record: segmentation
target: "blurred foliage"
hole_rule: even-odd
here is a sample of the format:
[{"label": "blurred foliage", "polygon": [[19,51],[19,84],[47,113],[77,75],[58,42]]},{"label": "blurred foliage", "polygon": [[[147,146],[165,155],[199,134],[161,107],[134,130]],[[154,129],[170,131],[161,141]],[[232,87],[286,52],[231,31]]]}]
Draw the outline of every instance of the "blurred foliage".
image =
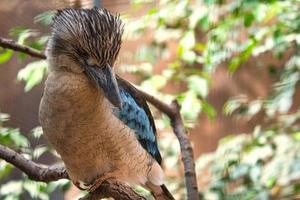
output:
[{"label": "blurred foliage", "polygon": [[[70,186],[70,180],[61,180],[49,183],[30,181],[26,175],[22,174],[20,179],[13,180],[7,179],[14,167],[3,160],[0,160],[0,180],[1,184],[0,191],[0,199],[7,200],[14,200],[23,199],[26,195],[33,199],[47,200],[51,199],[53,192],[57,190],[66,191]],[[30,132],[31,139],[26,138],[20,131],[20,129],[5,127],[3,123],[9,119],[9,115],[0,113],[0,144],[7,146],[19,152],[28,159],[37,160],[44,154],[49,153],[56,155],[52,149],[44,145],[31,146],[29,140],[35,140],[36,143],[40,143],[39,140],[42,134],[42,130],[40,126]],[[29,91],[33,87],[41,82],[47,71],[48,63],[44,60],[37,60],[29,63],[18,72],[17,80],[21,81],[25,81],[25,92]],[[48,39],[48,35],[43,35],[38,31],[23,27],[16,27],[10,30],[9,35],[16,39],[17,43],[27,45],[38,50],[43,50]],[[39,22],[45,25],[51,24],[51,20],[54,13],[52,10],[38,15],[34,20],[35,23]],[[0,48],[0,64],[2,64],[9,61],[14,52],[12,50],[5,50]],[[15,52],[17,54],[19,61],[24,61],[29,56],[19,52]]]},{"label": "blurred foliage", "polygon": [[[250,99],[244,94],[231,98],[224,106],[224,114],[250,119],[259,113],[264,114],[264,122],[269,126],[262,128],[256,128],[252,135],[243,135],[226,137],[220,143],[216,152],[201,156],[197,162],[197,169],[201,193],[205,199],[296,199],[300,193],[299,188],[299,129],[297,122],[299,118],[298,108],[291,110],[293,99],[299,80],[300,9],[300,0],[279,1],[273,0],[245,0],[233,1],[217,0],[191,1],[185,0],[181,1],[161,0],[156,4],[147,4],[150,8],[145,16],[127,22],[126,37],[134,40],[149,34],[150,40],[146,45],[138,47],[133,57],[137,63],[127,71],[141,75],[145,74],[140,86],[157,95],[177,98],[181,104],[183,116],[189,127],[193,127],[197,120],[199,114],[203,112],[213,119],[217,114],[213,107],[206,100],[215,70],[220,65],[226,66],[230,75],[234,76],[236,71],[246,62],[250,59],[255,60],[255,67],[265,68],[270,71],[270,75],[276,82],[266,98]],[[170,95],[160,92],[170,83],[184,85],[175,95]],[[267,53],[271,54],[275,62],[285,61],[281,66],[272,66],[260,59]],[[149,70],[163,61],[165,67],[161,73],[151,76]],[[134,1],[135,9],[143,8],[144,2]],[[156,79],[158,75],[160,81],[155,80],[145,88],[143,83]],[[148,66],[147,72],[141,66]],[[157,83],[159,81],[159,87],[155,87]],[[125,71],[129,68],[126,64]]]},{"label": "blurred foliage", "polygon": [[[206,182],[202,187],[204,199],[259,199],[263,200],[272,199],[298,199],[300,190],[299,180],[300,176],[300,159],[299,152],[300,148],[299,137],[299,132],[293,132],[289,134],[278,129],[271,129],[263,130],[257,127],[252,135],[244,134],[237,136],[230,136],[226,137],[220,141],[220,145],[214,153],[208,154],[199,158],[197,162],[198,177],[205,176]],[[199,179],[204,181],[204,177]]]},{"label": "blurred foliage", "polygon": [[22,80],[26,82],[25,86],[25,90],[26,92],[30,90],[30,89],[41,82],[44,76],[47,71],[48,63],[46,60],[40,60],[38,61],[32,62],[28,64],[22,69],[18,72],[17,78],[19,81]]},{"label": "blurred foliage", "polygon": [[[260,1],[256,0],[222,1],[199,1],[191,2],[187,0],[183,1],[160,0],[158,5],[148,10],[146,15],[135,20],[128,20],[126,32],[126,38],[135,39],[151,32],[151,39],[147,47],[143,46],[137,47],[135,55],[137,62],[141,62],[142,65],[153,66],[162,60],[167,61],[166,68],[159,75],[149,76],[149,69],[146,74],[143,82],[155,79],[159,76],[160,81],[154,80],[153,82],[160,83],[159,87],[152,83],[153,91],[159,91],[170,82],[174,83],[186,84],[186,88],[181,89],[176,95],[182,106],[182,113],[187,121],[195,121],[201,111],[206,112],[212,119],[216,114],[215,110],[206,100],[213,73],[222,62],[226,64],[230,73],[234,73],[239,67],[251,57],[256,58],[266,52],[272,52],[275,61],[282,59],[286,52],[290,51],[290,55],[284,66],[262,66],[270,69],[277,80],[269,99],[259,99],[254,102],[242,103],[240,97],[234,98],[224,106],[225,113],[230,114],[242,107],[245,114],[253,115],[262,110],[266,112],[269,117],[289,111],[296,85],[299,79],[299,67],[300,59],[298,51],[300,40],[299,29],[300,25],[299,0],[280,1],[272,0]],[[143,68],[136,64],[135,73],[143,74]],[[134,1],[134,6],[139,7],[142,1]]]},{"label": "blurred foliage", "polygon": [[[120,63],[122,71],[137,75],[140,79],[139,85],[146,91],[159,97],[167,102],[176,97],[182,107],[181,112],[187,127],[195,127],[199,114],[204,113],[212,120],[218,114],[207,99],[215,70],[221,65],[226,66],[230,75],[235,76],[235,72],[250,59],[255,60],[255,67],[267,68],[276,82],[267,98],[259,97],[253,100],[242,94],[231,98],[224,106],[224,115],[252,118],[261,112],[268,125],[263,127],[258,124],[253,133],[227,137],[221,140],[217,150],[213,153],[201,156],[197,161],[197,169],[201,195],[207,200],[228,199],[296,199],[300,191],[300,169],[299,150],[300,130],[297,123],[300,116],[298,108],[290,109],[294,104],[293,99],[299,80],[300,57],[299,53],[300,35],[300,0],[240,0],[236,1],[214,0],[172,0],[148,1],[132,0],[133,9],[147,9],[146,14],[141,17],[131,16],[122,16],[126,24],[125,39],[137,42],[143,37],[147,38],[147,43],[138,43],[134,53],[124,52],[132,60],[128,63]],[[175,138],[163,133],[159,143],[164,159],[164,165],[167,170],[168,185],[178,199],[184,199],[182,166],[179,161],[179,148]],[[8,190],[1,189],[0,194],[8,199],[13,199],[26,190],[32,197],[43,199],[49,198],[46,193],[54,190],[48,189],[49,185],[30,182],[26,179],[9,182],[7,188],[15,188],[11,194]],[[37,158],[48,149],[40,146],[37,150],[30,150],[28,141],[17,129],[1,128],[1,133],[5,139],[0,139],[0,143],[19,149],[30,158]],[[41,82],[47,71],[47,63],[41,60],[28,63],[18,74],[18,80],[25,81],[25,92],[29,90]],[[19,43],[28,45],[39,50],[44,49],[48,36],[24,27],[16,27],[9,32]],[[170,123],[166,116],[155,113],[157,130],[169,132]],[[35,17],[34,22],[49,26],[55,11],[49,11]],[[7,62],[13,56],[13,51],[0,48],[0,64]],[[274,61],[285,61],[281,66],[269,65],[260,59],[267,53],[271,54]],[[4,179],[12,169],[10,165],[1,161],[0,179]],[[164,64],[165,68],[158,73],[154,73],[154,67],[159,64]],[[166,95],[165,89],[172,84],[177,91]],[[20,60],[26,59],[26,54],[17,53]],[[143,189],[137,188],[139,192],[148,195]],[[0,115],[2,121],[8,116]],[[59,183],[54,187],[61,187]]]},{"label": "blurred foliage", "polygon": [[[70,184],[69,180],[61,180],[56,182],[46,183],[32,181],[28,179],[24,174],[22,179],[12,180],[6,181],[5,183],[1,183],[0,192],[0,199],[7,200],[16,200],[21,199],[25,194],[30,196],[33,199],[49,200],[51,195],[54,191],[58,189],[65,190],[69,188]],[[7,146],[16,150],[23,153],[21,154],[28,159],[37,160],[40,156],[50,150],[48,146],[39,145],[35,147],[30,146],[29,140],[24,136],[20,132],[18,129],[5,127],[2,123],[9,119],[9,115],[0,113],[0,144]],[[13,166],[9,164],[3,160],[0,160],[0,181],[4,181],[13,170]],[[40,137],[42,132],[41,127],[36,127],[31,133],[32,139],[38,140]]]}]

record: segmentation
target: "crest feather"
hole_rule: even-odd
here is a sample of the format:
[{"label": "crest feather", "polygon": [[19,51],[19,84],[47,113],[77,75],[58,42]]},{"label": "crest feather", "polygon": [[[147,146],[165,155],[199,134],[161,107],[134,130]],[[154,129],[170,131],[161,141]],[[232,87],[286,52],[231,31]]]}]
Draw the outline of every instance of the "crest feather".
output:
[{"label": "crest feather", "polygon": [[95,8],[89,9],[79,9],[69,8],[58,11],[54,18],[54,22],[52,26],[52,44],[53,54],[59,54],[63,53],[68,54],[75,53],[75,57],[90,56],[97,60],[101,66],[107,63],[112,66],[118,55],[120,49],[124,27],[119,15],[113,13],[103,8]]}]

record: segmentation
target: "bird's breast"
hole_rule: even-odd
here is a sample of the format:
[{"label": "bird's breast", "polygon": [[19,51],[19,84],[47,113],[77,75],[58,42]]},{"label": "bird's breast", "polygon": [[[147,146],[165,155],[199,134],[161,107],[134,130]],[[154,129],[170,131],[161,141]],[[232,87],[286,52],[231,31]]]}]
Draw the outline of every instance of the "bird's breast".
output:
[{"label": "bird's breast", "polygon": [[[83,77],[51,77],[51,74],[47,81],[44,95],[40,107],[40,120],[45,134],[50,142],[61,156],[73,181],[79,181],[88,182],[102,174],[117,169],[122,172],[118,178],[135,182],[140,182],[140,178],[146,176],[152,160],[139,143],[133,131],[117,118],[112,112],[112,106],[106,99],[102,97],[99,91],[95,90],[91,86]],[[70,83],[70,87],[65,85]]]},{"label": "bird's breast", "polygon": [[[132,182],[144,182],[140,180],[146,177],[152,161],[151,157],[147,153],[137,140],[133,131],[125,125],[111,113],[111,110],[107,110],[99,107],[99,112],[89,123],[76,121],[82,126],[75,126],[66,131],[67,135],[72,135],[71,139],[64,139],[68,140],[63,146],[67,144],[67,148],[61,151],[61,155],[68,168],[71,175],[76,180],[80,180],[87,182],[94,178],[111,171],[118,170],[120,173],[117,178]],[[100,110],[104,111],[106,112],[100,112]]]}]

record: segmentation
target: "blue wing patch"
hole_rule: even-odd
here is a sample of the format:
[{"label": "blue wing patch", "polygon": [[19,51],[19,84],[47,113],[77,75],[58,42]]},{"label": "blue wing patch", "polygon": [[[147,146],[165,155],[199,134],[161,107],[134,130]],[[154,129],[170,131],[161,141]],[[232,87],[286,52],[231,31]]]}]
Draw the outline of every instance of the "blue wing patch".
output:
[{"label": "blue wing patch", "polygon": [[120,90],[120,95],[122,102],[122,109],[114,108],[114,115],[120,119],[121,121],[135,132],[136,136],[140,143],[143,147],[149,153],[160,163],[161,159],[161,157],[158,148],[155,134],[152,127],[149,119],[144,109],[138,105],[134,99],[131,95],[121,88],[119,88]]}]

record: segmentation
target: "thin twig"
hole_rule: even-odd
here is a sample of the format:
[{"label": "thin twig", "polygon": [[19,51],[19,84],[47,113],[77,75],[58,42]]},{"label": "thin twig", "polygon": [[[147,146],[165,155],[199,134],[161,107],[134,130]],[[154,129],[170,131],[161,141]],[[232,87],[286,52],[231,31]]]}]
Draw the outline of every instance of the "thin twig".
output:
[{"label": "thin twig", "polygon": [[[170,118],[172,127],[174,132],[178,139],[180,144],[182,156],[182,161],[184,165],[185,180],[187,191],[188,200],[198,200],[199,198],[195,168],[193,151],[192,146],[189,140],[185,130],[182,118],[180,114],[180,107],[177,101],[175,100],[169,105],[165,103],[143,91],[138,90],[141,95],[149,102],[159,110],[164,113]],[[26,46],[18,44],[11,40],[4,39],[0,37],[0,46],[22,52],[26,53],[34,57],[45,59],[47,58],[43,53]],[[111,181],[105,186],[101,186],[95,193],[83,198],[82,200],[93,199],[95,195],[99,198],[100,193],[102,195],[105,190],[114,188],[114,195],[119,195],[126,190],[123,189],[124,186],[127,190],[129,187],[115,181],[112,185]],[[136,194],[131,188],[130,191],[123,194],[129,198],[122,197],[122,199],[145,199],[139,195],[137,198],[131,198]],[[19,166],[12,163],[17,167],[26,173],[23,168]],[[43,170],[51,170],[49,167]],[[26,161],[30,163],[36,164],[31,161]],[[2,157],[1,153],[0,157]],[[2,42],[5,41],[5,43]]]},{"label": "thin twig", "polygon": [[41,52],[28,46],[22,45],[19,44],[12,40],[3,38],[0,37],[0,45],[1,47],[11,49],[17,51],[22,52],[29,55],[33,57],[41,58],[42,59],[46,59],[46,56]]}]

